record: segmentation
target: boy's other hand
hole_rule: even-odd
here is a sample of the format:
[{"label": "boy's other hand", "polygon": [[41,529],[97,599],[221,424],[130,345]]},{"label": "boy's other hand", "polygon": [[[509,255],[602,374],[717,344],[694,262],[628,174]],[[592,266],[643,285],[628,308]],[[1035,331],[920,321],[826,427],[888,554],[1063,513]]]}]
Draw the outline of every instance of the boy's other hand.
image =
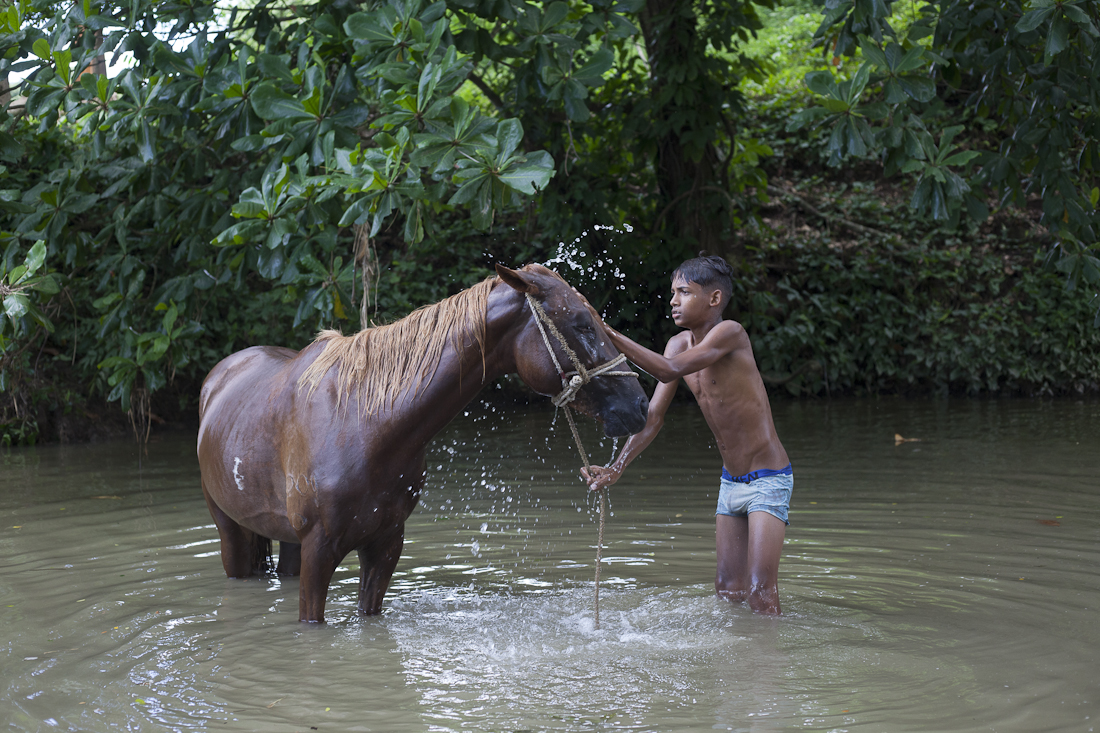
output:
[{"label": "boy's other hand", "polygon": [[621,476],[621,472],[609,467],[597,466],[591,466],[588,470],[581,468],[581,474],[589,486],[589,491],[598,491],[616,483]]}]

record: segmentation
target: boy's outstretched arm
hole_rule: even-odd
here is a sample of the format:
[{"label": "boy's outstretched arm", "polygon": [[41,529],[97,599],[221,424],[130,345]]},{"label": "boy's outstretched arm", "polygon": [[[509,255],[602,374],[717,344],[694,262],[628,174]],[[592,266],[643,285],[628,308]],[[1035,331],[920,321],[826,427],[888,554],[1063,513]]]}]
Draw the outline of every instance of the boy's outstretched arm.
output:
[{"label": "boy's outstretched arm", "polygon": [[670,340],[663,356],[644,347],[610,327],[581,293],[573,287],[573,292],[579,297],[597,323],[601,325],[618,350],[626,355],[629,360],[662,383],[673,383],[681,377],[698,371],[709,366],[728,353],[750,346],[746,330],[736,321],[721,321],[697,344],[688,348],[686,344],[680,342],[680,335]]},{"label": "boy's outstretched arm", "polygon": [[679,378],[706,368],[730,352],[747,347],[749,343],[747,334],[741,325],[733,321],[721,321],[697,344],[670,356],[667,350],[664,356],[649,350],[604,324],[605,330],[618,350],[625,354],[636,365],[663,383],[673,383]]},{"label": "boy's outstretched arm", "polygon": [[[651,443],[663,426],[665,415],[676,392],[678,380],[659,383],[650,399],[646,425],[640,432],[630,436],[616,460],[606,467],[593,466],[586,472],[583,468],[581,473],[589,485],[589,489],[595,491],[616,483],[627,466]],[[679,339],[674,337],[666,347],[665,357],[675,356],[683,347]]]},{"label": "boy's outstretched arm", "polygon": [[654,439],[663,426],[665,414],[676,392],[677,382],[658,384],[650,400],[645,427],[639,432],[629,437],[618,457],[608,467],[592,466],[589,470],[581,469],[581,473],[592,491],[600,490],[617,482],[625,469]]}]

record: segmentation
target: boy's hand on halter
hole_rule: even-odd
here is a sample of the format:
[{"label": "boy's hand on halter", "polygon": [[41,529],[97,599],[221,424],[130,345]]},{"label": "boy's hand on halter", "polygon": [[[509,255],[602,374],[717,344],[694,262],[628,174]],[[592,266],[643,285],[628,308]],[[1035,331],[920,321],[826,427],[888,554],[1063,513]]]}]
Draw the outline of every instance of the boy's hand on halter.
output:
[{"label": "boy's hand on halter", "polygon": [[589,486],[589,491],[599,491],[616,483],[621,476],[621,472],[611,467],[596,466],[592,466],[587,469],[581,468],[581,474]]}]

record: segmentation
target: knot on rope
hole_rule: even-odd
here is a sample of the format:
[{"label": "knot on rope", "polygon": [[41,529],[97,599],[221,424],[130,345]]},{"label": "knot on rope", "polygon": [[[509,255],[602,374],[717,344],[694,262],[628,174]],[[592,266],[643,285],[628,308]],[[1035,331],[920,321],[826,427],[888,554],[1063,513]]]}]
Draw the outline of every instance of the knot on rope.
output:
[{"label": "knot on rope", "polygon": [[567,383],[563,376],[563,391],[551,400],[555,407],[563,407],[572,402],[575,398],[577,393],[590,379],[586,379],[587,375],[582,376],[581,374],[574,373]]}]

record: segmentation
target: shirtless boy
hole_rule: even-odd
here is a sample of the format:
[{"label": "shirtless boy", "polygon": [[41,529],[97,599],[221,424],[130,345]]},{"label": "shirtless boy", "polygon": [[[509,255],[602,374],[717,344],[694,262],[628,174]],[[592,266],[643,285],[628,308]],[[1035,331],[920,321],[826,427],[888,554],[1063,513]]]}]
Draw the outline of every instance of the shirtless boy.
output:
[{"label": "shirtless boy", "polygon": [[649,404],[647,424],[642,431],[630,437],[617,459],[608,467],[595,467],[582,472],[592,491],[614,484],[629,464],[652,442],[660,430],[681,376],[692,391],[713,434],[724,463],[716,515],[717,568],[714,588],[719,596],[739,603],[747,599],[753,611],[769,614],[780,614],[777,577],[793,482],[792,466],[774,428],[769,402],[746,331],[739,323],[721,317],[731,297],[731,268],[719,257],[701,257],[684,262],[672,275],[671,307],[674,324],[686,330],[669,339],[663,357],[604,325],[614,345],[636,365],[659,380]]}]

